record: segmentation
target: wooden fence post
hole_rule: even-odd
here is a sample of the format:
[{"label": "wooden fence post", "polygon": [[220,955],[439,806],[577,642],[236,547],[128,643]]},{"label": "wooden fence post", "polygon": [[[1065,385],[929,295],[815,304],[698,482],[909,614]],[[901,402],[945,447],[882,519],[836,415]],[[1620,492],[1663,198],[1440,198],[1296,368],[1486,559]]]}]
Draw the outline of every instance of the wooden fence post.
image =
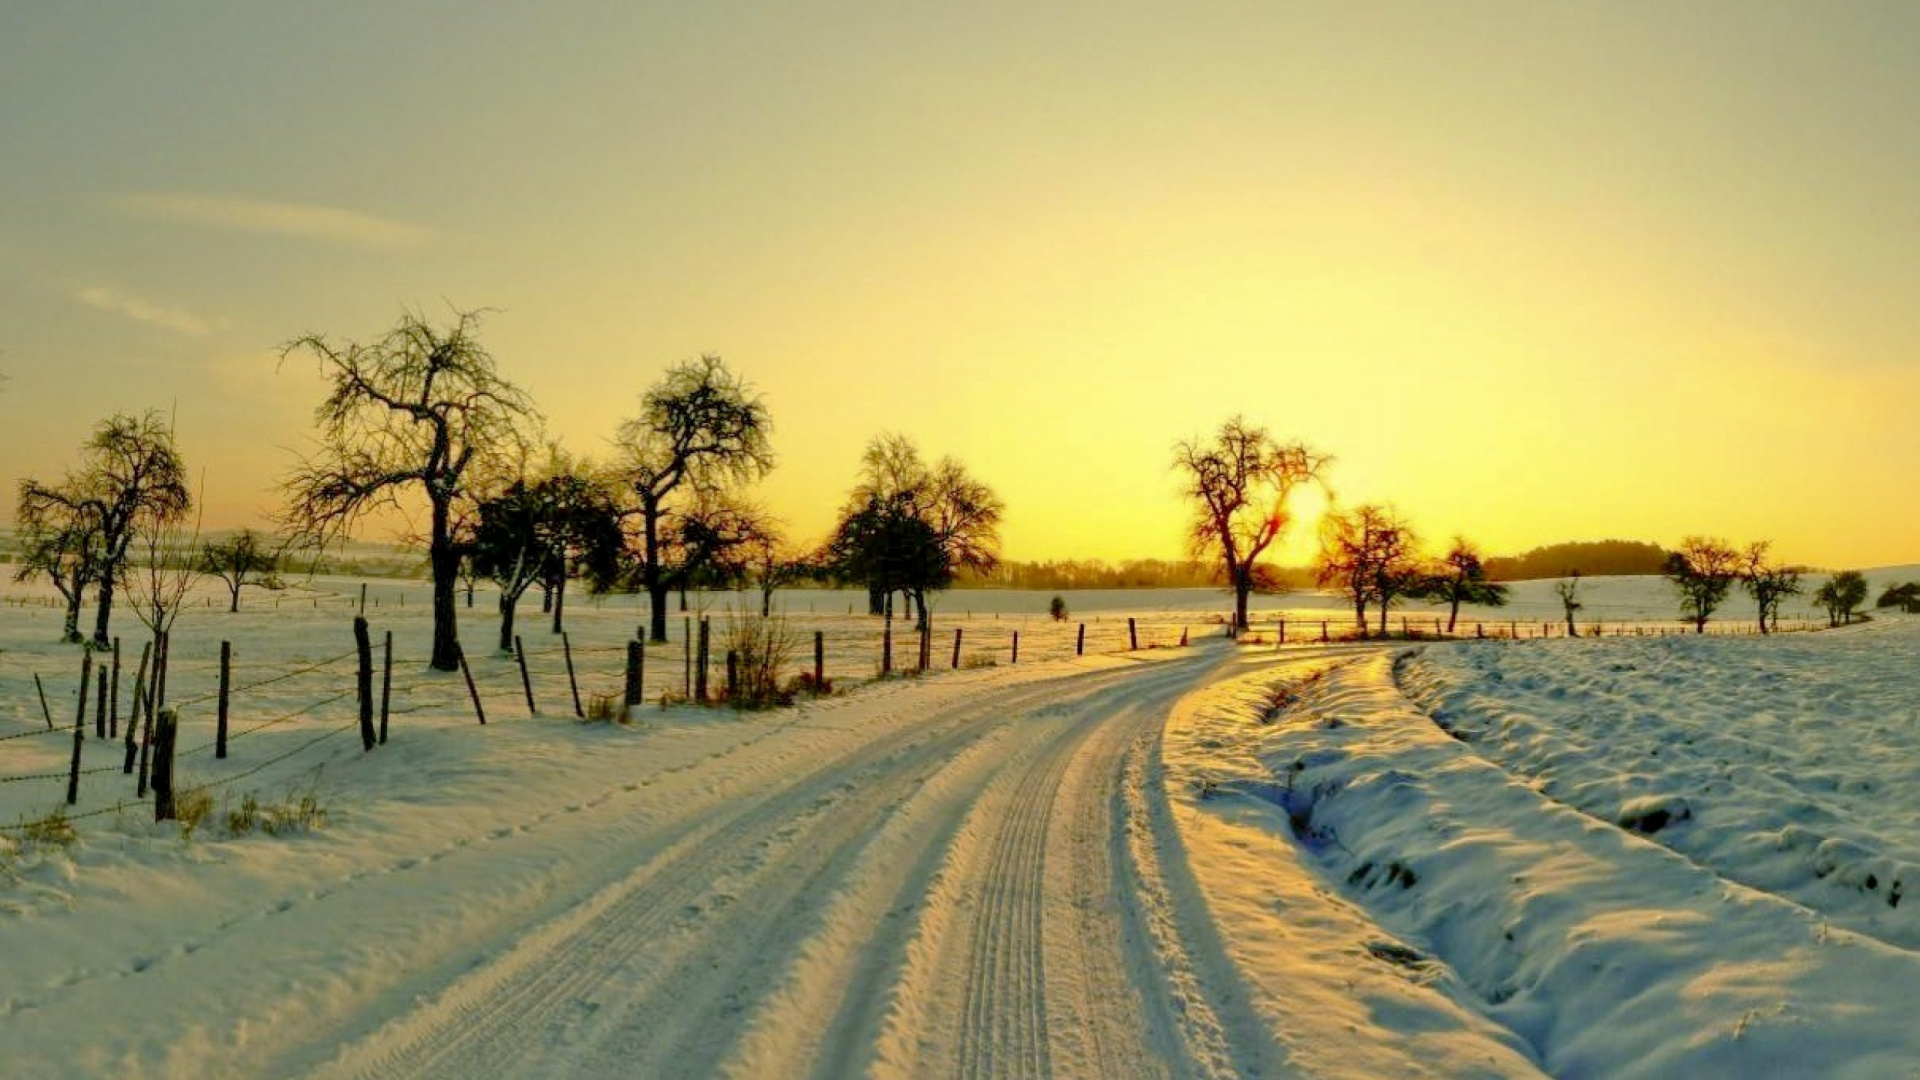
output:
[{"label": "wooden fence post", "polygon": [[516,658],[530,715],[539,715],[532,690],[523,642],[519,635],[515,635],[514,641]]},{"label": "wooden fence post", "polygon": [[1330,639],[1328,623],[1325,619],[1320,622],[1320,640],[1323,644],[1328,643]]},{"label": "wooden fence post", "polygon": [[1136,619],[1133,617],[1128,617],[1129,647],[1130,651],[1138,651],[1138,643]]},{"label": "wooden fence post", "polygon": [[710,623],[706,617],[702,617],[699,624],[698,643],[695,676],[695,700],[702,704],[708,703],[708,680],[711,642]]},{"label": "wooden fence post", "polygon": [[112,638],[113,648],[112,675],[110,682],[110,700],[108,716],[108,738],[118,738],[118,701],[122,667],[121,660],[121,640],[117,635]]},{"label": "wooden fence post", "polygon": [[177,728],[177,712],[166,708],[159,713],[156,725],[152,784],[155,797],[155,821],[173,820],[175,816],[173,770]]},{"label": "wooden fence post", "polygon": [[69,806],[77,803],[78,785],[81,764],[89,686],[92,674],[92,651],[89,647],[83,654],[83,662],[78,695],[78,708],[74,727],[73,746],[66,801]]},{"label": "wooden fence post", "polygon": [[1012,632],[1012,639],[1010,663],[1017,664],[1019,656],[1019,647],[1020,633],[1017,629]]},{"label": "wooden fence post", "polygon": [[383,652],[383,669],[378,742],[383,745],[388,741],[388,727],[390,707],[393,659],[392,631],[384,631]]},{"label": "wooden fence post", "polygon": [[464,654],[464,648],[456,641],[455,646],[456,656],[473,704],[479,724],[485,726],[486,722],[484,711],[479,693]]},{"label": "wooden fence post", "polygon": [[122,774],[129,775],[134,773],[136,758],[136,732],[140,725],[146,689],[146,680],[150,643],[143,642],[143,648],[134,685],[134,692],[125,732],[125,757]]},{"label": "wooden fence post", "polygon": [[693,694],[693,638],[691,617],[683,615],[683,635],[684,677],[683,694],[688,700],[692,700]]},{"label": "wooden fence post", "polygon": [[630,717],[633,708],[643,700],[644,644],[640,639],[628,641],[626,649],[626,666],[624,676],[622,719]]},{"label": "wooden fence post", "polygon": [[889,615],[885,620],[883,631],[881,666],[881,676],[890,674],[892,667],[892,640],[891,619]]},{"label": "wooden fence post", "polygon": [[1285,644],[1286,638],[1286,619],[1282,617],[1278,619],[1276,649]]},{"label": "wooden fence post", "polygon": [[55,727],[44,691],[44,687],[36,671],[33,676],[44,718],[48,730],[54,730]]},{"label": "wooden fence post", "polygon": [[223,640],[221,644],[217,706],[217,719],[215,757],[223,761],[228,755],[231,647],[230,642]]},{"label": "wooden fence post", "polygon": [[582,705],[577,680],[575,667],[570,648],[570,635],[563,630],[561,634],[565,662],[576,718],[584,719],[585,714]]},{"label": "wooden fence post", "polygon": [[956,627],[954,631],[954,638],[952,652],[951,669],[957,669],[960,665],[962,642],[962,627]]},{"label": "wooden fence post", "polygon": [[1083,622],[1078,625],[1075,654],[1077,657],[1084,655],[1084,646],[1086,630],[1086,624]]},{"label": "wooden fence post", "polygon": [[353,623],[353,631],[358,657],[356,683],[359,711],[359,722],[364,751],[371,751],[376,744],[377,736],[372,717],[372,663],[370,633],[367,621],[363,616],[356,616]]},{"label": "wooden fence post", "polygon": [[107,665],[103,662],[96,672],[97,684],[95,711],[96,738],[103,740],[107,738],[106,724],[107,720],[108,672]]},{"label": "wooden fence post", "polygon": [[739,705],[738,690],[738,674],[739,656],[737,650],[729,649],[726,656],[726,682],[725,689],[726,699],[730,704]]},{"label": "wooden fence post", "polygon": [[823,631],[816,630],[814,634],[813,647],[814,671],[814,689],[816,693],[824,692],[824,636]]}]

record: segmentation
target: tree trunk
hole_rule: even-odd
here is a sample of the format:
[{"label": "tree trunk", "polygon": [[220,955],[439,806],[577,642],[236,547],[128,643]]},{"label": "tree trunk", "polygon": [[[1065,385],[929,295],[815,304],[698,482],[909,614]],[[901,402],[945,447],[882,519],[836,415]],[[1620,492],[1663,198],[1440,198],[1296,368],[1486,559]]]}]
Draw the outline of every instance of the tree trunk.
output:
[{"label": "tree trunk", "polygon": [[1447,634],[1450,635],[1454,634],[1460,602],[1458,594],[1455,594],[1451,600],[1450,612],[1446,630]]},{"label": "tree trunk", "polygon": [[1568,608],[1565,612],[1565,616],[1568,638],[1576,638],[1579,636],[1576,627],[1573,608]]},{"label": "tree trunk", "polygon": [[450,527],[450,502],[444,496],[432,499],[432,519],[430,539],[430,562],[432,582],[433,640],[431,666],[438,671],[459,671],[459,655],[455,590],[459,556],[452,542]]},{"label": "tree trunk", "polygon": [[110,647],[109,628],[115,585],[114,567],[109,566],[103,571],[98,586],[98,600],[94,638],[95,645],[103,649]]},{"label": "tree trunk", "polygon": [[1379,602],[1379,631],[1377,636],[1382,639],[1386,639],[1388,635],[1388,623],[1390,602],[1384,595]]},{"label": "tree trunk", "polygon": [[76,590],[69,599],[65,619],[62,640],[71,643],[79,642],[83,639],[78,629],[84,597],[83,591]]},{"label": "tree trunk", "polygon": [[242,584],[237,581],[232,584],[230,591],[230,604],[229,613],[237,613],[239,609],[238,604]]},{"label": "tree trunk", "polygon": [[1355,594],[1354,607],[1356,619],[1356,625],[1359,636],[1363,640],[1367,638],[1366,602],[1363,594]]},{"label": "tree trunk", "polygon": [[499,609],[501,617],[499,645],[500,652],[512,651],[513,633],[517,597],[512,596],[508,590],[502,589],[499,599]]},{"label": "tree trunk", "polygon": [[649,598],[649,638],[653,643],[667,643],[667,585],[663,577],[659,563],[658,525],[659,513],[657,502],[643,499],[642,508],[644,543],[643,583]]},{"label": "tree trunk", "polygon": [[564,573],[557,578],[554,594],[553,615],[551,632],[556,634],[563,633],[564,599],[567,579]]},{"label": "tree trunk", "polygon": [[761,615],[763,619],[771,616],[771,602],[775,589],[774,585],[768,584],[762,587],[762,596]]},{"label": "tree trunk", "polygon": [[869,615],[880,616],[885,614],[886,608],[887,593],[877,585],[868,584]]}]

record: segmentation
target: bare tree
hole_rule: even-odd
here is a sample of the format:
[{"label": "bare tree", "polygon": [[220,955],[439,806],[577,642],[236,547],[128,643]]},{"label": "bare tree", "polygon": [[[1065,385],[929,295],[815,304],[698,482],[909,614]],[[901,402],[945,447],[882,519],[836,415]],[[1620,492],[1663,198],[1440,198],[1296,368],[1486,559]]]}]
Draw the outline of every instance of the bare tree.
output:
[{"label": "bare tree", "polygon": [[86,588],[98,578],[101,553],[100,522],[94,505],[65,489],[42,489],[29,480],[21,481],[15,518],[23,553],[15,573],[15,580],[26,582],[45,575],[66,603],[62,641],[77,643],[83,640],[78,628]]},{"label": "bare tree", "polygon": [[[1865,602],[1869,589],[1866,579],[1859,571],[1848,570],[1835,573],[1814,592],[1813,600],[1828,611],[1831,627],[1851,623],[1854,610]],[[1910,585],[1904,587],[1910,596],[1920,596],[1920,586]],[[1892,606],[1888,595],[1884,594],[1877,606]],[[1897,586],[1889,589],[1890,594],[1902,587]],[[1893,602],[1898,603],[1902,599],[1896,596]]]},{"label": "bare tree", "polygon": [[241,591],[248,585],[272,589],[280,586],[274,575],[279,566],[279,555],[267,547],[262,536],[250,527],[222,541],[209,541],[202,546],[201,559],[202,569],[205,573],[222,581],[228,589],[230,598],[229,613],[238,613]]},{"label": "bare tree", "polygon": [[899,591],[922,626],[927,618],[927,594],[946,588],[960,572],[990,573],[998,563],[998,530],[1005,505],[987,484],[972,476],[961,462],[950,456],[927,468],[910,437],[885,433],[871,440],[863,456],[861,477],[849,494],[832,546],[842,572],[868,585],[871,613],[890,611],[889,593]]},{"label": "bare tree", "polygon": [[1281,445],[1262,427],[1251,425],[1238,415],[1221,425],[1212,442],[1197,439],[1180,442],[1175,449],[1174,467],[1183,472],[1184,492],[1194,509],[1189,541],[1195,558],[1217,555],[1235,597],[1235,628],[1246,630],[1248,598],[1255,585],[1254,567],[1263,552],[1279,537],[1289,521],[1286,504],[1294,488],[1320,477],[1330,459],[1297,442]]},{"label": "bare tree", "polygon": [[1367,503],[1345,513],[1328,513],[1322,522],[1321,545],[1315,573],[1320,585],[1339,585],[1354,605],[1357,632],[1365,638],[1368,606],[1379,606],[1379,636],[1387,636],[1390,605],[1394,597],[1418,593],[1424,576],[1418,565],[1418,539],[1412,528],[1389,507]]},{"label": "bare tree", "polygon": [[815,573],[815,563],[787,541],[784,530],[776,520],[768,519],[766,527],[750,544],[748,554],[749,575],[761,595],[760,613],[763,618],[772,616],[772,602],[776,591],[790,584],[807,580]]},{"label": "bare tree", "polygon": [[1583,605],[1578,598],[1580,590],[1581,574],[1578,568],[1570,571],[1567,577],[1555,583],[1555,591],[1563,607],[1568,637],[1574,638],[1579,636],[1575,620],[1575,613],[1582,609]]},{"label": "bare tree", "polygon": [[1432,602],[1449,604],[1449,615],[1446,630],[1449,635],[1454,632],[1460,607],[1465,604],[1493,607],[1503,607],[1508,601],[1508,587],[1488,580],[1484,557],[1475,546],[1463,538],[1456,536],[1452,546],[1431,575],[1422,590],[1423,597]]},{"label": "bare tree", "polygon": [[108,648],[113,601],[126,571],[131,545],[144,527],[179,521],[191,505],[180,456],[175,449],[172,432],[157,411],[148,411],[138,417],[116,413],[99,424],[83,449],[83,464],[58,488],[48,488],[28,479],[20,486],[20,506],[24,514],[79,514],[91,520],[97,530],[97,611],[93,638],[96,648]]},{"label": "bare tree", "polygon": [[1764,635],[1778,629],[1779,608],[1786,598],[1800,594],[1802,590],[1800,571],[1796,568],[1768,562],[1770,544],[1766,541],[1755,541],[1745,551],[1745,565],[1741,580],[1744,588],[1756,603],[1759,632]]},{"label": "bare tree", "polygon": [[1733,584],[1741,576],[1741,555],[1723,540],[1699,536],[1688,536],[1667,559],[1664,574],[1678,595],[1682,617],[1694,623],[1697,633],[1702,633],[1711,615],[1725,599]]},{"label": "bare tree", "polygon": [[641,415],[622,424],[617,437],[619,475],[637,502],[632,511],[640,518],[639,574],[650,601],[649,638],[665,642],[668,597],[673,585],[664,552],[666,521],[690,494],[757,479],[771,469],[774,461],[769,442],[771,423],[766,407],[747,382],[733,373],[719,356],[707,355],[674,366],[643,397]]},{"label": "bare tree", "polygon": [[282,347],[282,358],[301,351],[316,356],[333,389],[314,413],[322,446],[285,481],[291,502],[285,517],[295,534],[320,538],[345,534],[366,511],[398,505],[404,495],[424,495],[430,507],[428,556],[433,586],[433,668],[450,671],[459,667],[455,591],[460,553],[453,530],[456,505],[470,499],[468,476],[526,444],[526,426],[538,417],[526,393],[499,375],[493,359],[477,338],[479,313],[458,311],[453,326],[439,329],[411,312],[373,342],[337,344],[318,334],[303,335]]}]

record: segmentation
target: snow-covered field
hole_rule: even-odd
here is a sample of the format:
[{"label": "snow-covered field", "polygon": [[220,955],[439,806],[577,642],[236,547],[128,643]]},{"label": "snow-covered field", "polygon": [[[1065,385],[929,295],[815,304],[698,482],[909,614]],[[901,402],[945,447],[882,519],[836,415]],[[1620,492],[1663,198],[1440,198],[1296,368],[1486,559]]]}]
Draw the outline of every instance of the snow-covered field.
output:
[{"label": "snow-covered field", "polygon": [[[521,615],[542,712],[530,718],[512,659],[475,655],[490,723],[478,726],[460,679],[423,671],[425,590],[416,583],[374,583],[368,616],[397,637],[392,741],[365,754],[353,729],[349,624],[358,583],[320,581],[313,592],[249,596],[241,615],[191,608],[181,620],[170,700],[184,705],[184,784],[206,786],[215,810],[191,835],[153,822],[89,720],[72,842],[24,840],[18,827],[63,805],[77,654],[53,644],[58,613],[30,604],[0,608],[0,865],[0,1076],[13,1077],[1043,1077],[1911,1077],[1920,1066],[1920,1028],[1906,1017],[1905,990],[1920,983],[1920,926],[1902,902],[1920,862],[1920,799],[1903,786],[1920,734],[1920,623],[1896,618],[1822,635],[1234,648],[1207,620],[1221,596],[1072,595],[1065,628],[1044,618],[1045,595],[962,591],[941,600],[934,675],[874,682],[873,627],[831,592],[787,597],[796,626],[827,632],[842,695],[762,715],[648,705],[632,725],[574,722],[559,650],[533,604]],[[611,693],[640,607],[618,598],[570,604],[567,623],[584,693]],[[1591,582],[1590,602],[1607,620],[1670,620],[1671,600],[1654,582]],[[325,820],[276,835],[231,832],[224,819],[250,792],[270,807],[312,798]],[[236,648],[233,756],[212,759],[209,693],[220,639]],[[1550,585],[1528,583],[1502,618],[1555,618]],[[683,679],[676,644],[649,660],[650,698]],[[1333,598],[1285,597],[1266,611],[1339,611]],[[491,611],[483,593],[466,636],[490,641]],[[1126,616],[1142,621],[1142,650],[1123,651]],[[44,733],[34,672],[62,731]],[[955,625],[971,667],[946,671]],[[1072,634],[1085,617],[1089,655],[1073,657]],[[1001,650],[1023,630],[1020,664]]]}]

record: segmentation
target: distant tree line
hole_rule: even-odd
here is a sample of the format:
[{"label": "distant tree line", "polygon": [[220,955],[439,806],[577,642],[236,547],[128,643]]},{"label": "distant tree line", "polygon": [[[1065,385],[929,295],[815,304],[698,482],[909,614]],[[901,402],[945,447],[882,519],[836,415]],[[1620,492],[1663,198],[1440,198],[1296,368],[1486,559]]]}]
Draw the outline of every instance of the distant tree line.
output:
[{"label": "distant tree line", "polygon": [[1514,556],[1495,556],[1487,559],[1485,569],[1489,579],[1497,581],[1531,580],[1564,577],[1574,567],[1587,576],[1659,575],[1664,573],[1669,553],[1659,545],[1645,542],[1610,539],[1597,541],[1559,543],[1535,548]]}]

